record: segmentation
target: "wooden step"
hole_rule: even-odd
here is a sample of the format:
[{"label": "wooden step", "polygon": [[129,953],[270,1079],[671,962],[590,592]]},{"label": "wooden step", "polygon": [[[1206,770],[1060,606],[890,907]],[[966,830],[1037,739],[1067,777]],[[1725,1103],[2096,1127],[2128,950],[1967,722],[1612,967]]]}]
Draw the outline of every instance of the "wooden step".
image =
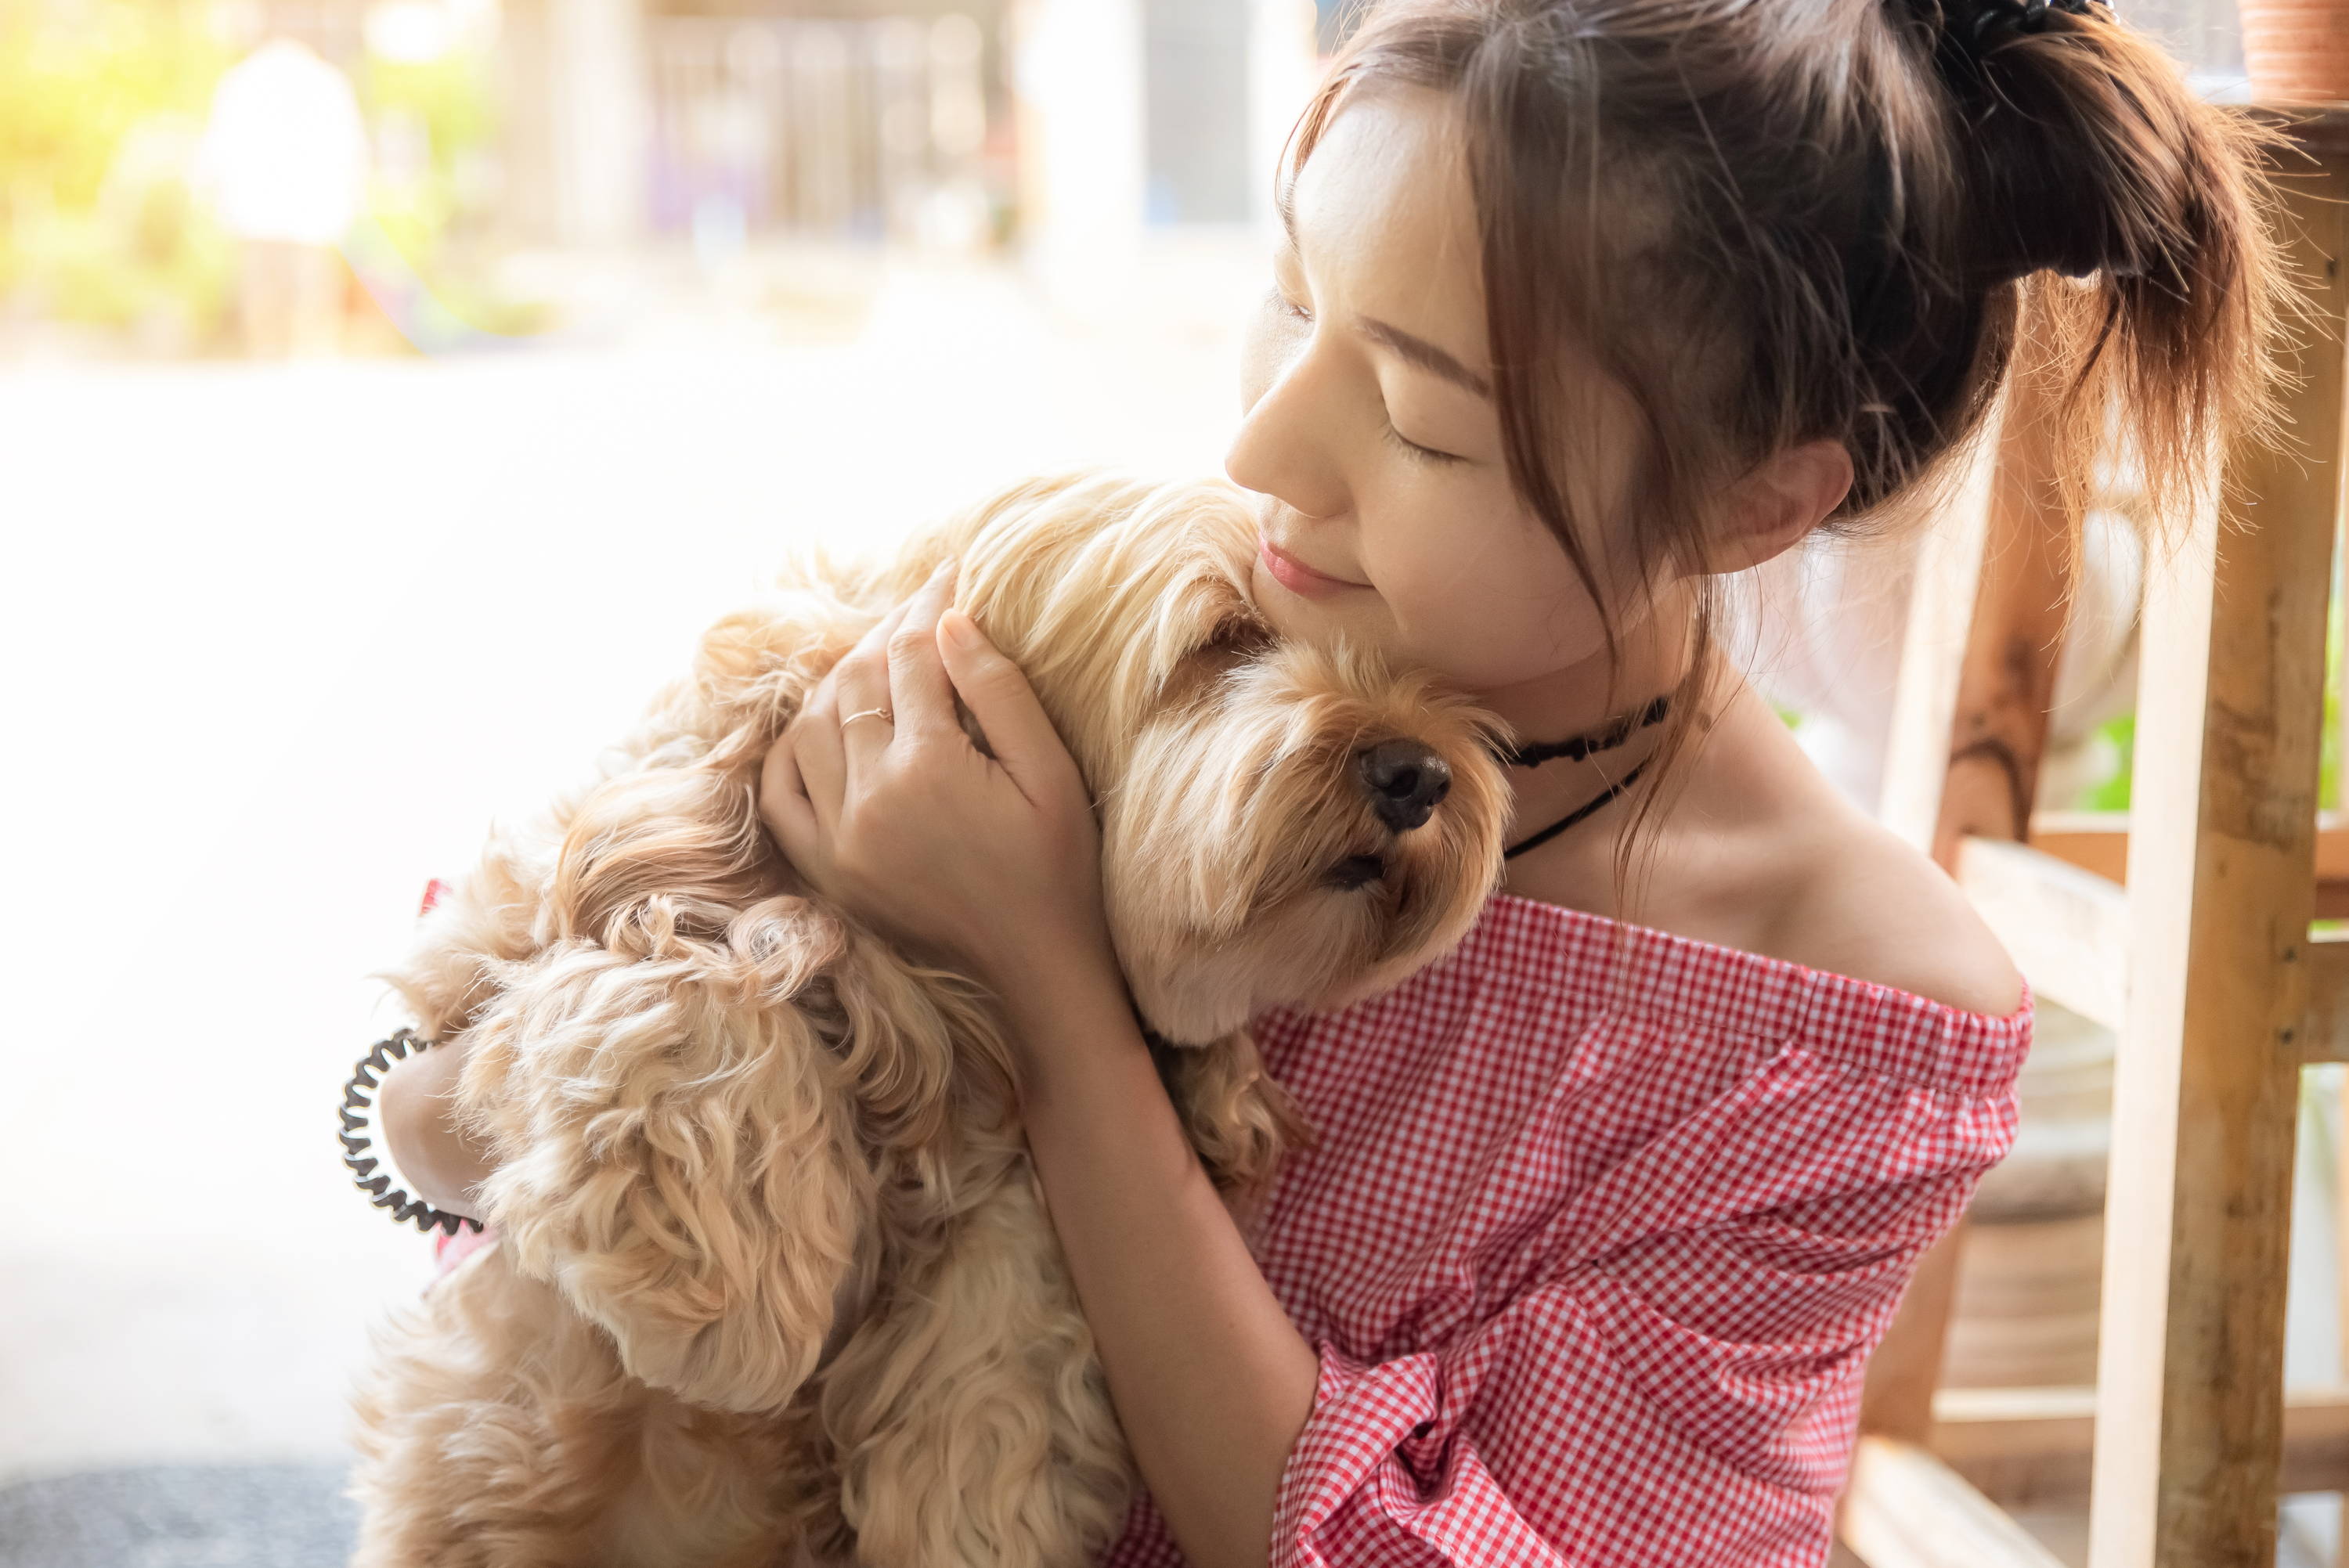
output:
[{"label": "wooden step", "polygon": [[2313,1062],[2349,1061],[2349,933],[2330,933],[2313,936],[2303,957],[2309,966],[2309,1013],[2301,1041],[2303,1059]]},{"label": "wooden step", "polygon": [[[2039,995],[2116,1031],[2121,1028],[2128,986],[2129,927],[2126,887],[2097,868],[2117,869],[2126,855],[2126,815],[2039,813],[2032,846],[1970,837],[1959,848],[1958,881]],[[2310,1014],[2297,1038],[2302,1061],[2349,1061],[2349,933],[2318,933],[2301,952],[2309,967]],[[2318,867],[2339,872],[2341,899],[2333,916],[2324,914],[2323,881],[2319,882],[2319,918],[2349,918],[2349,826],[2340,813],[2326,813],[2318,843]],[[2067,817],[2116,826],[2071,827]]]}]

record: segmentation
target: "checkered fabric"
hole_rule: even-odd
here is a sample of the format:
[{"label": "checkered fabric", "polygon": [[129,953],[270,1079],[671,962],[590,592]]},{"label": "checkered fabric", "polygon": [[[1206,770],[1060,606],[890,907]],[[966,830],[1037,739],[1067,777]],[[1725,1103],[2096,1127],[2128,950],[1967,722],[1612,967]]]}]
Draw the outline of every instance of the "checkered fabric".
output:
[{"label": "checkered fabric", "polygon": [[[1269,1560],[1275,1568],[1421,1568],[1430,1564],[1816,1568],[1829,1553],[1832,1508],[1850,1462],[1861,1373],[1921,1252],[1956,1221],[1982,1173],[2011,1147],[2033,1003],[2004,1018],[1965,1013],[1901,991],[1500,893],[1454,954],[1385,995],[1334,1014],[1273,1013],[1257,1022],[1271,1072],[1297,1096],[1322,1141],[1288,1160],[1249,1228],[1249,1243],[1280,1303],[1320,1357],[1315,1404],[1281,1476]],[[1146,1493],[1099,1563],[1111,1568],[1173,1568],[1185,1561]]]}]

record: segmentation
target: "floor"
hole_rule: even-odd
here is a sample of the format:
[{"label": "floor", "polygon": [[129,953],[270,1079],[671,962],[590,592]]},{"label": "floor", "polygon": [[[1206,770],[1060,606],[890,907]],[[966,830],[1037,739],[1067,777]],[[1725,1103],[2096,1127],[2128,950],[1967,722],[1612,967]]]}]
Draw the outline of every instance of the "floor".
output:
[{"label": "floor", "polygon": [[340,1494],[341,1469],[335,1465],[149,1467],[32,1480],[0,1489],[0,1568],[336,1568],[348,1558],[357,1511]]}]

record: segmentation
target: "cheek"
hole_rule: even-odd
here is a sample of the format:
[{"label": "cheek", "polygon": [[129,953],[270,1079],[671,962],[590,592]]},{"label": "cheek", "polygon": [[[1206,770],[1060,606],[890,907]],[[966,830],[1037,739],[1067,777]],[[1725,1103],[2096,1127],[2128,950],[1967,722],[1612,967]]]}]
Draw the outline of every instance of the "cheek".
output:
[{"label": "cheek", "polygon": [[[1596,604],[1561,548],[1537,521],[1513,518],[1471,526],[1431,520],[1384,541],[1372,568],[1394,626],[1394,651],[1471,690],[1493,689],[1531,680],[1603,652],[1606,639]],[[1454,519],[1492,511],[1454,506],[1438,515]]]},{"label": "cheek", "polygon": [[1587,660],[1603,650],[1606,638],[1592,601],[1568,571],[1537,583],[1528,573],[1480,575],[1461,572],[1441,585],[1432,582],[1396,606],[1398,622],[1413,662],[1433,667],[1468,690],[1491,690],[1524,683]]}]

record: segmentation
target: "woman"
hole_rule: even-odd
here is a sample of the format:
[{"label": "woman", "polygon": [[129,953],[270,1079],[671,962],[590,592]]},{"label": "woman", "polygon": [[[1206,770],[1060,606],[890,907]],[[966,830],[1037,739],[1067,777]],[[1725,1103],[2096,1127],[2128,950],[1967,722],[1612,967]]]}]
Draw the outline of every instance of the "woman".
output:
[{"label": "woman", "polygon": [[[1022,679],[933,583],[843,661],[768,759],[761,808],[777,841],[819,888],[895,935],[988,979],[1015,1016],[1030,1148],[1147,1491],[1102,1561],[1113,1563],[1822,1563],[1850,1449],[1860,1373],[1915,1264],[2010,1141],[2030,1003],[2012,964],[1939,870],[1844,803],[1720,656],[1711,634],[1721,583],[1823,529],[1870,528],[1929,488],[2009,375],[2024,296],[2073,373],[2074,469],[2116,407],[2134,422],[2158,493],[2188,496],[2209,445],[2261,415],[2263,348],[2283,295],[2263,227],[2252,133],[2188,97],[2175,67],[2088,0],[1936,6],[1905,0],[1395,0],[1372,11],[1301,122],[1282,185],[1286,232],[1251,342],[1229,476],[1260,500],[1259,601],[1281,635],[1370,642],[1476,695],[1524,738],[1504,884],[1458,953],[1387,995],[1337,1014],[1260,1019],[1267,1062],[1318,1131],[1251,1215],[1228,1212],[1191,1155],[1137,1032],[1101,916],[1096,831],[1077,772]],[[386,1108],[396,1153],[432,1202],[460,1208],[479,1160],[436,1120],[419,1072]],[[992,759],[961,738],[956,693],[987,730]],[[2085,322],[2095,354],[2053,330]]]}]

